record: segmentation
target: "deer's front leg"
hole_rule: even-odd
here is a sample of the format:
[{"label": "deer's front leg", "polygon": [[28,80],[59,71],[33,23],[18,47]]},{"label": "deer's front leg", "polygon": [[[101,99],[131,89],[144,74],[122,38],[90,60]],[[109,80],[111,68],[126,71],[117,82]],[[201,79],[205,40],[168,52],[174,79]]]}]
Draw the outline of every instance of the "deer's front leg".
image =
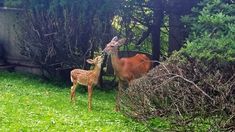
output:
[{"label": "deer's front leg", "polygon": [[118,85],[116,96],[116,106],[115,111],[119,112],[120,110],[120,94],[122,87],[122,82],[120,81],[119,80]]},{"label": "deer's front leg", "polygon": [[91,111],[92,101],[92,85],[88,85],[88,111]]}]

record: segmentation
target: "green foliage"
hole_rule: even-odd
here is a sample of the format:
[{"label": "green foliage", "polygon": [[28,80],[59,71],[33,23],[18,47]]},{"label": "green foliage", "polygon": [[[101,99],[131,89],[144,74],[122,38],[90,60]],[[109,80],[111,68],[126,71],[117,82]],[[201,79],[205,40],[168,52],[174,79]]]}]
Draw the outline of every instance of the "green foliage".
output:
[{"label": "green foliage", "polygon": [[222,62],[235,62],[235,4],[227,3],[221,0],[205,0],[200,3],[199,7],[193,9],[195,15],[183,17],[183,21],[187,22],[191,28],[191,33],[186,46],[183,50],[183,52],[192,57],[201,59],[205,61]]},{"label": "green foliage", "polygon": [[[150,129],[153,131],[194,131],[198,132],[211,130],[214,131],[219,131],[218,128],[214,127],[215,122],[219,122],[221,118],[222,117],[216,117],[218,116],[206,118],[204,117],[197,117],[195,118],[191,117],[187,117],[185,116],[178,119],[179,118],[174,116],[170,116],[166,119],[157,117],[157,118],[150,119],[148,124]],[[180,125],[181,122],[188,122],[190,121],[190,123],[184,125]]]},{"label": "green foliage", "polygon": [[166,132],[167,128],[171,128],[172,127],[169,121],[163,119],[158,117],[151,119],[148,124],[149,124],[149,128],[154,131],[161,131],[159,130],[164,131],[165,130]]},{"label": "green foliage", "polygon": [[168,52],[169,42],[168,44],[169,40],[169,28],[165,25],[169,25],[169,18],[170,17],[166,16],[164,18],[164,25],[165,26],[161,27],[161,37],[160,35],[161,39],[160,37],[161,41],[161,55],[162,57],[166,57],[168,56]]},{"label": "green foliage", "polygon": [[[147,28],[146,26],[134,20],[131,20],[129,14],[130,15],[135,15],[134,13],[132,14],[130,13],[135,12],[129,9],[125,9],[125,8],[120,10],[121,12],[121,13],[115,16],[112,21],[112,25],[115,30],[122,36],[124,36],[128,38],[128,45],[125,45],[125,47],[120,49],[121,50],[142,51],[141,52],[151,53],[151,41],[150,37],[146,38],[146,40],[141,43],[143,44],[137,45],[136,45],[141,36],[143,32],[146,32]],[[137,12],[138,12],[138,10],[134,10]],[[127,15],[128,13],[129,15]],[[126,13],[123,13],[124,12]]]},{"label": "green foliage", "polygon": [[22,0],[5,0],[4,2],[4,6],[11,7],[21,7],[22,5]]},{"label": "green foliage", "polygon": [[[140,52],[152,53],[152,42],[150,30],[151,30],[151,26],[153,23],[154,18],[153,15],[153,10],[154,4],[152,0],[122,0],[121,3],[121,7],[118,12],[116,17],[114,17],[113,22],[113,26],[116,31],[123,36],[127,37],[130,44],[129,44],[125,47],[127,50],[142,51]],[[163,56],[167,56],[168,48],[168,39],[169,35],[168,33],[168,29],[162,26],[161,31],[161,55]],[[165,17],[164,22],[165,25],[168,25],[168,21],[169,21],[168,17]]]}]

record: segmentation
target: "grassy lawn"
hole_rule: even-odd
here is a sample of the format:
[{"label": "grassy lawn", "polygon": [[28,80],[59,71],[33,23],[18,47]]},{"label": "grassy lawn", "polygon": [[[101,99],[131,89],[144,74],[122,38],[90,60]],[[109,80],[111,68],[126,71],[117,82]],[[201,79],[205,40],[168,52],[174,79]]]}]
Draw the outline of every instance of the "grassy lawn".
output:
[{"label": "grassy lawn", "polygon": [[70,88],[67,86],[59,86],[49,82],[46,82],[39,78],[34,76],[15,73],[1,72],[0,70],[0,131],[70,131],[142,131],[150,131],[147,124],[142,123],[134,121],[124,116],[120,113],[114,112],[115,101],[114,97],[115,95],[113,91],[107,92],[96,90],[93,93],[93,112],[88,112],[87,107],[87,92],[77,92],[76,97],[77,101],[75,105],[71,105],[69,96],[70,92]]},{"label": "grassy lawn", "polygon": [[146,122],[137,122],[119,113],[114,111],[115,105],[115,95],[114,91],[106,91],[94,90],[93,95],[93,108],[92,112],[88,112],[87,107],[87,93],[84,87],[77,88],[76,99],[77,101],[75,105],[70,104],[70,86],[62,85],[57,85],[51,82],[47,82],[35,76],[17,73],[1,72],[0,70],[0,132],[11,131],[63,131],[105,131],[109,132],[116,131],[114,132],[123,131],[121,132],[140,131],[146,132],[151,131],[170,131],[174,130],[183,131],[206,131],[214,125],[210,118],[206,119],[195,118],[189,127],[183,127],[185,126],[178,127],[170,123],[169,119],[174,122],[174,118],[170,119],[158,118],[153,119]]}]

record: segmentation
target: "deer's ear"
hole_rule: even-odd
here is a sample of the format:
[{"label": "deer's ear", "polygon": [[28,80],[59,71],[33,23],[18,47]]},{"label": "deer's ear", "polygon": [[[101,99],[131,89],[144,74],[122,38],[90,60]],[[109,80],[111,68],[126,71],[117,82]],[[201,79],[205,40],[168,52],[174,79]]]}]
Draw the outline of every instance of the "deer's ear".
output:
[{"label": "deer's ear", "polygon": [[126,41],[126,38],[123,38],[119,40],[115,43],[118,45],[119,46],[123,45]]},{"label": "deer's ear", "polygon": [[85,60],[88,62],[86,63],[93,64],[94,64],[94,60],[90,59]]},{"label": "deer's ear", "polygon": [[115,43],[118,39],[118,37],[116,36],[110,41],[115,41]]}]

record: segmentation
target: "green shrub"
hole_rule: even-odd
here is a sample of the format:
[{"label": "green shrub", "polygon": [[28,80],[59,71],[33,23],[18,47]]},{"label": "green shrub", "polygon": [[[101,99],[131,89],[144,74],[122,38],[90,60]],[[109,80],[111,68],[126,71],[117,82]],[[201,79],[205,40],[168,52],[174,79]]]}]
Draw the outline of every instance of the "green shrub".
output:
[{"label": "green shrub", "polygon": [[191,28],[191,33],[189,38],[186,44],[186,47],[182,50],[186,55],[206,61],[221,62],[235,62],[235,6],[233,2],[228,3],[221,0],[205,0],[200,3],[198,8],[193,8],[194,14],[192,15],[183,17],[183,21],[187,22]]}]

